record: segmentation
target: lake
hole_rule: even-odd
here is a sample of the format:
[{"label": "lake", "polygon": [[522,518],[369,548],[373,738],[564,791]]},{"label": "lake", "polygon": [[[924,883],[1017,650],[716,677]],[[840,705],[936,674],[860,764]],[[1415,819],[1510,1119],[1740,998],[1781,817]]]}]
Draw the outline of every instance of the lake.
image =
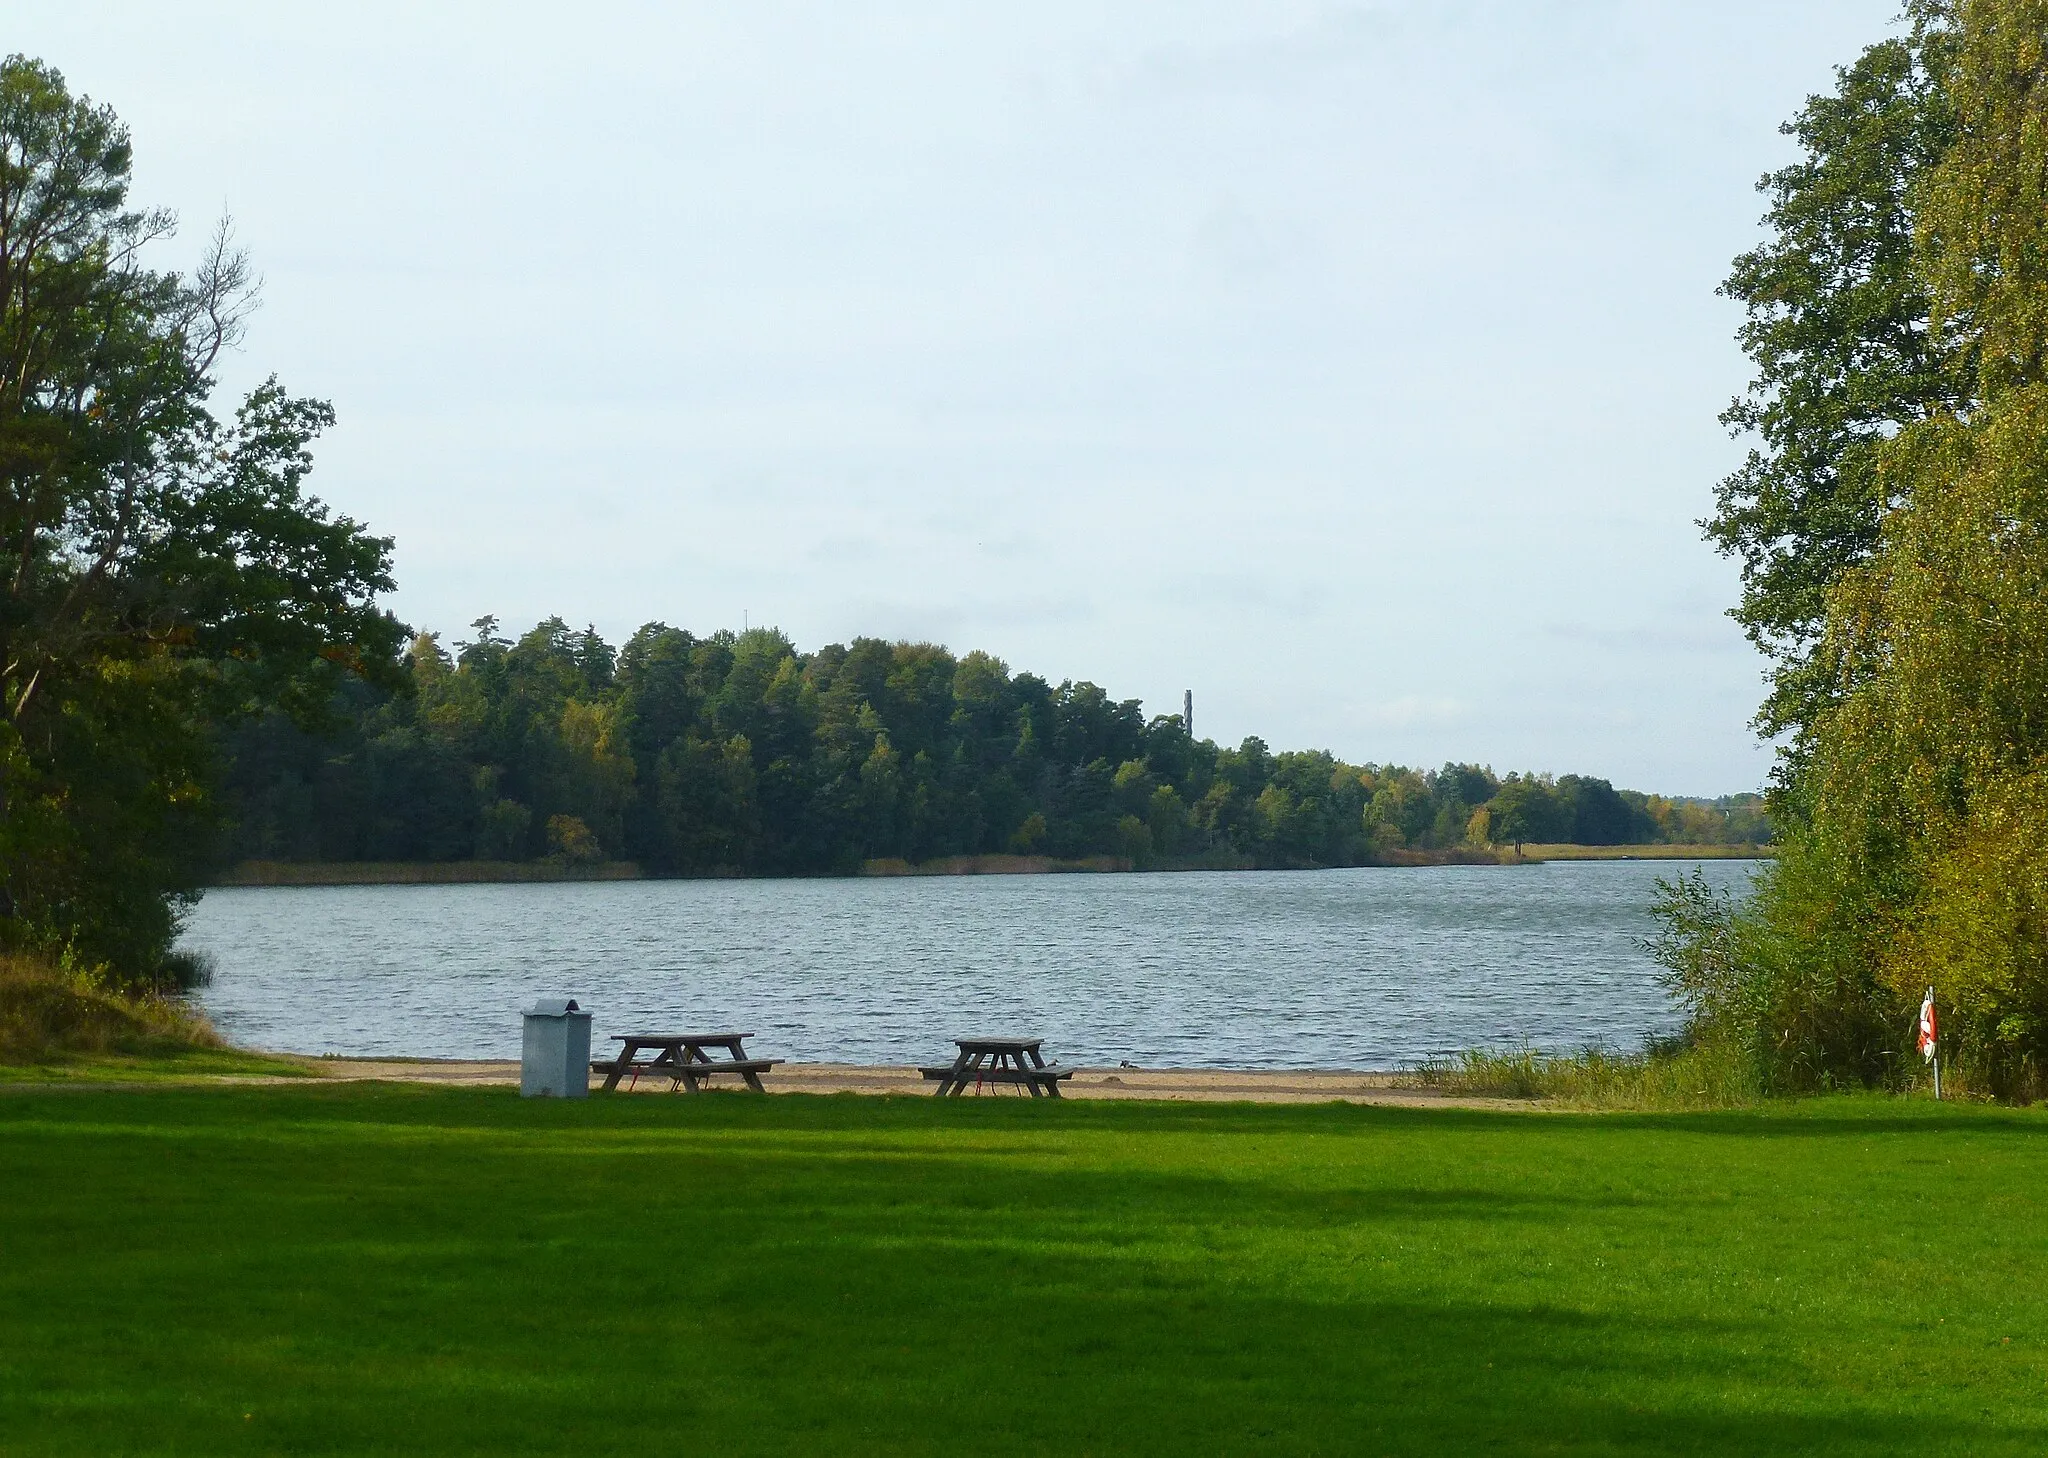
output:
[{"label": "lake", "polygon": [[[734,1027],[753,1031],[759,1054],[797,1060],[900,1064],[949,1057],[956,1032],[1042,1033],[1050,1055],[1073,1065],[1390,1069],[1469,1046],[1630,1047],[1675,1029],[1678,1018],[1636,941],[1649,932],[1655,880],[1693,870],[1695,863],[1624,861],[1501,867],[1371,868],[1335,871],[216,889],[195,909],[183,944],[214,956],[216,980],[196,996],[223,1033],[239,1045],[316,1054],[517,1058],[520,1009],[540,995],[571,995],[595,1013],[596,1042],[623,1031]],[[1754,862],[1700,862],[1708,882],[1742,893]]]}]

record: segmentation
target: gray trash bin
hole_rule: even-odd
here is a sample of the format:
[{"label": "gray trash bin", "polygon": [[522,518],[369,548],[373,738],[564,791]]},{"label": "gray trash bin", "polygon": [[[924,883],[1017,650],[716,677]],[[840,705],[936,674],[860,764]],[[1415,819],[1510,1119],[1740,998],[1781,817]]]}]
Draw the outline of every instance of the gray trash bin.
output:
[{"label": "gray trash bin", "polygon": [[541,998],[524,1012],[521,1097],[584,1097],[588,1093],[592,1014],[579,1008],[575,999]]}]

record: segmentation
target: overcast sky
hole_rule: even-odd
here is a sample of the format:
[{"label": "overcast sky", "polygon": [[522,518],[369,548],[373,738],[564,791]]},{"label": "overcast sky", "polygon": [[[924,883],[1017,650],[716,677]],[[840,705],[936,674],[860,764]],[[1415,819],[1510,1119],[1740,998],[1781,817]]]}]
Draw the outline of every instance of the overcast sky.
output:
[{"label": "overcast sky", "polygon": [[619,639],[650,618],[699,631],[773,623],[806,648],[863,634],[983,648],[1053,680],[1086,678],[1166,713],[1193,687],[1199,733],[1371,760],[1578,771],[1672,793],[1755,788],[1770,758],[1749,732],[1761,665],[1725,616],[1737,579],[1693,525],[1741,451],[1714,418],[1746,376],[1718,281],[1758,231],[1757,176],[1793,155],[1775,128],[1863,46],[1892,32],[1895,0],[1732,3],[909,5],[127,5],[9,0],[0,46],[39,56],[129,121],[137,142],[136,197],[187,220],[165,263],[189,254],[224,209],[267,280],[264,307],[222,383],[239,392],[270,372],[338,409],[313,479],[327,501],[397,540],[398,614],[453,643],[484,612],[518,629],[551,612]]}]

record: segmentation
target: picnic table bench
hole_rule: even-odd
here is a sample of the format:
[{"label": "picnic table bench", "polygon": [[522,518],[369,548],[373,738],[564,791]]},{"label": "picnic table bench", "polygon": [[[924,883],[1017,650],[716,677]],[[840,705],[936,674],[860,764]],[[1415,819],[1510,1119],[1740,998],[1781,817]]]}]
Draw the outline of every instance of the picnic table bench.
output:
[{"label": "picnic table bench", "polygon": [[951,1065],[920,1067],[923,1078],[937,1082],[936,1096],[961,1096],[970,1082],[979,1090],[984,1085],[1022,1085],[1034,1097],[1061,1098],[1059,1082],[1072,1076],[1073,1070],[1045,1062],[1040,1053],[1042,1038],[955,1038],[958,1054]]},{"label": "picnic table bench", "polygon": [[[743,1041],[754,1034],[742,1032],[708,1033],[646,1033],[612,1036],[623,1045],[616,1059],[592,1061],[591,1071],[606,1074],[603,1090],[614,1091],[622,1078],[630,1077],[629,1089],[645,1074],[670,1077],[672,1092],[682,1087],[693,1093],[700,1091],[700,1080],[716,1075],[738,1075],[753,1092],[765,1092],[759,1076],[784,1060],[746,1057]],[[725,1056],[713,1059],[706,1049],[723,1049]],[[653,1057],[638,1056],[652,1051]]]}]

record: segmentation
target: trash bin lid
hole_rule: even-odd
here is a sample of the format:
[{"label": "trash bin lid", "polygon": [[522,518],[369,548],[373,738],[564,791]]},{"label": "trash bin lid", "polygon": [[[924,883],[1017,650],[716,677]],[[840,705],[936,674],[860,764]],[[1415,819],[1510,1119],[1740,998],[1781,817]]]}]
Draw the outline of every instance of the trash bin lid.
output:
[{"label": "trash bin lid", "polygon": [[571,998],[541,998],[536,1000],[533,1006],[525,1010],[524,1015],[531,1017],[562,1017],[575,1015],[590,1016],[580,1010],[577,1001]]}]

